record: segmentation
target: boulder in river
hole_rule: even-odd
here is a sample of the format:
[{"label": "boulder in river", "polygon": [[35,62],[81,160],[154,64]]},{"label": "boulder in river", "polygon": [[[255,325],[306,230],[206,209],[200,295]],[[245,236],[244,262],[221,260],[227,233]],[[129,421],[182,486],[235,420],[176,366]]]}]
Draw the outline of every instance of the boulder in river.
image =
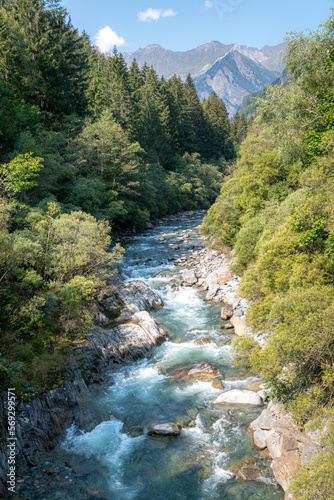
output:
[{"label": "boulder in river", "polygon": [[215,404],[223,404],[228,405],[230,404],[234,405],[257,406],[262,406],[263,402],[260,396],[255,392],[247,390],[234,389],[221,394],[211,402]]},{"label": "boulder in river", "polygon": [[209,286],[213,284],[217,284],[218,282],[218,277],[217,273],[213,272],[211,272],[205,279],[205,281]]},{"label": "boulder in river", "polygon": [[194,270],[192,269],[185,269],[185,270],[181,272],[182,279],[185,285],[190,286],[196,283],[197,281],[197,277]]},{"label": "boulder in river", "polygon": [[225,307],[224,306],[221,310],[221,319],[225,321],[229,320],[233,315],[233,312],[229,309]]},{"label": "boulder in river", "polygon": [[214,342],[210,339],[206,337],[200,340],[194,341],[194,345],[200,346],[200,345],[212,343]]},{"label": "boulder in river", "polygon": [[147,433],[149,435],[174,436],[176,436],[180,435],[182,427],[179,424],[175,423],[167,422],[169,423],[154,423],[149,426]]},{"label": "boulder in river", "polygon": [[239,471],[238,470],[237,477],[245,481],[256,481],[260,480],[261,477],[262,479],[262,474],[259,468],[253,466],[245,465],[247,466],[243,466]]},{"label": "boulder in river", "polygon": [[216,379],[212,381],[212,387],[219,390],[224,390],[224,386],[221,380],[217,379]]},{"label": "boulder in river", "polygon": [[230,322],[223,324],[221,327],[222,330],[229,330],[234,328],[232,324]]},{"label": "boulder in river", "polygon": [[208,291],[206,295],[205,300],[208,301],[213,299],[220,288],[221,287],[217,284],[210,284],[209,287]]},{"label": "boulder in river", "polygon": [[185,380],[192,382],[196,380],[212,380],[216,378],[222,374],[220,372],[216,367],[210,363],[203,362],[196,365],[187,367],[181,370],[174,375],[173,378],[177,378]]},{"label": "boulder in river", "polygon": [[159,309],[164,305],[163,301],[159,295],[145,283],[139,280],[135,280],[124,284],[114,292],[124,305],[125,306],[117,320],[118,323],[122,323],[131,320],[132,314],[142,311],[150,311]]},{"label": "boulder in river", "polygon": [[160,308],[164,305],[163,301],[159,295],[151,288],[143,282],[138,280],[133,281],[129,282],[122,285],[121,289],[117,290],[117,294],[126,306],[133,305],[137,308],[136,312],[145,310],[148,311],[156,310]]}]

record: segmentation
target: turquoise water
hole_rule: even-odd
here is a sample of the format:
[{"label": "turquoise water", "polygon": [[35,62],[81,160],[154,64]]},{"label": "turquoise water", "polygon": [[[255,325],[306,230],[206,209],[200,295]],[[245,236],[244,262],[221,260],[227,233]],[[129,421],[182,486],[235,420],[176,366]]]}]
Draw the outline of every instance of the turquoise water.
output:
[{"label": "turquoise water", "polygon": [[[73,425],[62,448],[81,465],[90,465],[90,472],[84,479],[91,489],[99,492],[97,498],[119,500],[163,500],[266,499],[284,499],[284,494],[276,485],[268,469],[269,461],[260,458],[259,452],[251,448],[251,436],[247,430],[248,424],[260,413],[259,409],[225,409],[210,403],[221,391],[213,388],[210,381],[199,381],[187,384],[171,377],[177,370],[203,361],[211,363],[220,370],[223,380],[230,377],[234,379],[225,383],[225,390],[232,388],[245,388],[256,379],[233,367],[230,352],[230,345],[233,335],[221,331],[220,305],[204,302],[202,294],[195,289],[180,287],[179,272],[170,259],[189,251],[189,247],[201,245],[196,227],[201,217],[192,216],[189,220],[167,224],[141,234],[126,242],[126,256],[123,271],[128,279],[141,279],[158,291],[165,303],[165,307],[153,314],[169,334],[168,341],[155,349],[149,358],[125,366],[110,374],[110,383],[93,403],[111,411],[113,416],[87,433],[80,433]],[[230,470],[250,459],[254,459],[256,466],[263,470],[264,483],[241,482]],[[179,437],[148,436],[144,430],[153,422],[178,422],[184,426]],[[211,338],[212,343],[198,346],[193,343],[205,337]],[[186,244],[179,237],[189,234]],[[172,248],[168,244],[180,245],[180,249]]]}]

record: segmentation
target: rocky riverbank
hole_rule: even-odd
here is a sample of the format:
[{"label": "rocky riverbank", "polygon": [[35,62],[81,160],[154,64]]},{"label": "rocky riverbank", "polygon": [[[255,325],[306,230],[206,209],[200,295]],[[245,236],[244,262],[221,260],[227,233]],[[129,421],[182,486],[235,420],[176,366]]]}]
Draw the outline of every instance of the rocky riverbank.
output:
[{"label": "rocky riverbank", "polygon": [[[125,282],[117,275],[107,279],[107,286],[100,290],[94,305],[95,327],[86,338],[73,342],[73,356],[70,379],[65,381],[63,387],[53,389],[26,401],[21,400],[16,408],[16,456],[17,476],[22,478],[21,470],[35,466],[43,461],[43,454],[55,447],[63,431],[74,422],[78,429],[86,431],[92,429],[99,423],[110,418],[109,412],[97,412],[89,407],[86,403],[89,393],[99,390],[99,386],[106,381],[107,374],[113,367],[145,357],[152,348],[162,343],[166,338],[166,334],[149,313],[163,306],[163,301],[149,286],[140,281]],[[7,467],[6,442],[4,439],[0,455],[0,490],[2,498],[7,494],[6,477]],[[6,413],[7,393],[2,393],[0,401],[0,428],[2,436],[6,437]],[[27,398],[32,389],[27,383]]]},{"label": "rocky riverbank", "polygon": [[[316,456],[321,449],[314,436],[300,432],[291,415],[285,411],[282,404],[270,401],[259,417],[249,425],[248,430],[253,433],[253,446],[262,451],[263,456],[267,456],[272,460],[271,467],[276,481],[283,489],[287,500],[293,498],[290,491],[293,476],[300,466],[306,464]],[[262,345],[265,341],[265,334],[255,336],[247,325],[246,320],[246,311],[250,304],[239,294],[239,286],[241,279],[230,271],[231,260],[216,251],[205,248],[193,252],[188,256],[183,256],[174,263],[181,268],[180,272],[184,286],[192,286],[206,292],[205,300],[209,300],[222,303],[221,318],[223,322],[221,328],[229,330],[240,336],[251,336]],[[229,391],[221,394],[213,403],[220,404],[256,405],[267,404],[266,393],[263,388],[256,393],[252,391]],[[248,473],[244,475],[241,469],[237,473],[240,479],[259,480],[257,468],[246,466]]]}]

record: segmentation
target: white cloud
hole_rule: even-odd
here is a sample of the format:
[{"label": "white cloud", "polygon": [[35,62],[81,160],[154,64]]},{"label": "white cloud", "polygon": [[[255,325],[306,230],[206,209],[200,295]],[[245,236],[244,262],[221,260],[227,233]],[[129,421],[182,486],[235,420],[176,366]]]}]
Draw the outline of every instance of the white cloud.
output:
[{"label": "white cloud", "polygon": [[120,46],[125,45],[125,41],[123,37],[119,37],[109,26],[105,26],[104,28],[100,29],[95,37],[96,43],[101,52],[105,53],[111,51],[115,45]]},{"label": "white cloud", "polygon": [[213,2],[210,0],[205,0],[205,8],[209,9],[213,8]]},{"label": "white cloud", "polygon": [[138,12],[137,17],[140,21],[145,22],[149,22],[152,20],[158,21],[161,16],[164,17],[168,17],[175,16],[176,14],[172,9],[168,9],[164,10],[158,9],[149,8],[144,12]]},{"label": "white cloud", "polygon": [[168,9],[162,12],[162,17],[169,17],[174,16],[177,14],[172,10],[174,9]]}]

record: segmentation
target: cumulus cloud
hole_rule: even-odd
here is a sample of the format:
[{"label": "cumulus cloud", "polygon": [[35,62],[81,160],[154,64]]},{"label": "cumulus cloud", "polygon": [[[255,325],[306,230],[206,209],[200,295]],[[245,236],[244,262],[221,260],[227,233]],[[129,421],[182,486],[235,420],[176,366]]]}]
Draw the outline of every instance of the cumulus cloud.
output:
[{"label": "cumulus cloud", "polygon": [[105,26],[104,28],[100,29],[95,37],[96,44],[100,51],[104,53],[112,50],[114,46],[121,46],[125,45],[125,41],[123,37],[119,37],[109,26]]},{"label": "cumulus cloud", "polygon": [[213,8],[213,2],[210,0],[205,0],[205,8],[209,9]]},{"label": "cumulus cloud", "polygon": [[177,14],[172,10],[174,9],[165,9],[167,10],[149,8],[146,11],[137,13],[137,17],[138,19],[143,22],[149,22],[152,20],[158,21],[160,17],[169,17],[174,16]]}]

